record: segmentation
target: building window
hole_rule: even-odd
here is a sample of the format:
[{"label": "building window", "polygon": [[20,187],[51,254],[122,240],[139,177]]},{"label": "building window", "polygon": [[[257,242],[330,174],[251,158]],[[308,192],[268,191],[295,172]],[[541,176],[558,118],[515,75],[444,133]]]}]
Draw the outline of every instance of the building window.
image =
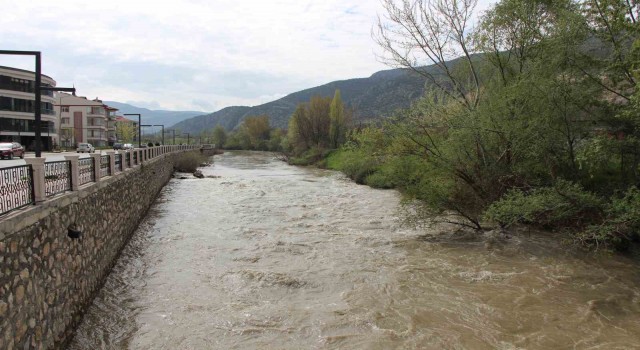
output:
[{"label": "building window", "polygon": [[[35,101],[31,100],[27,100],[15,98],[5,97],[0,97],[0,110],[4,110],[18,112],[34,113]],[[41,102],[41,114],[54,115],[53,104],[46,102]]]},{"label": "building window", "polygon": [[70,124],[70,118],[61,118],[61,123],[64,124]]},{"label": "building window", "polygon": [[62,106],[61,108],[61,112],[69,112],[69,106]]},{"label": "building window", "polygon": [[12,99],[8,97],[4,97],[0,96],[0,110],[6,110],[11,111],[12,109]]},{"label": "building window", "polygon": [[35,82],[34,81],[16,78],[2,75],[0,75],[0,89],[16,91],[34,93]]},{"label": "building window", "polygon": [[[0,131],[21,132],[33,132],[35,129],[35,120],[29,120],[9,118],[0,118]],[[55,123],[46,121],[41,121],[41,131],[45,133],[56,133]]]}]

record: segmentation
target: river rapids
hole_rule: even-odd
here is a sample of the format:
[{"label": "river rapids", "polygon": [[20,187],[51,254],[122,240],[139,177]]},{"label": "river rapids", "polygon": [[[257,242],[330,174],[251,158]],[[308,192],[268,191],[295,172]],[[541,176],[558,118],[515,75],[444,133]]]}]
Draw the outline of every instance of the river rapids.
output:
[{"label": "river rapids", "polygon": [[455,228],[446,226],[418,229],[402,226],[400,195],[394,190],[378,190],[358,185],[334,171],[289,166],[268,153],[230,152],[215,157],[213,166],[201,169],[208,179],[171,179],[123,252],[107,281],[89,308],[69,347],[73,349],[640,349],[640,263],[632,258],[583,254],[561,245],[556,237],[520,234],[492,245],[484,238],[453,239],[447,231]]}]

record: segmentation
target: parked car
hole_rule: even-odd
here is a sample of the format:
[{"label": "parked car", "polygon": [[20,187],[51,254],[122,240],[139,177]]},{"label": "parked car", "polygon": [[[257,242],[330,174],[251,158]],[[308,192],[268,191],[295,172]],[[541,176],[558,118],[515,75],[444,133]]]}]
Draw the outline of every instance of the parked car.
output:
[{"label": "parked car", "polygon": [[133,144],[129,143],[125,143],[124,145],[123,143],[123,150],[129,150],[134,149],[134,148]]},{"label": "parked car", "polygon": [[114,143],[113,145],[113,149],[115,150],[119,150],[124,149],[124,144],[120,143]]},{"label": "parked car", "polygon": [[95,148],[89,143],[79,143],[76,151],[79,153],[83,153],[88,152],[86,153],[91,153],[95,152]]},{"label": "parked car", "polygon": [[4,159],[6,158],[11,159],[15,156],[23,159],[25,150],[23,146],[19,143],[15,142],[4,142],[0,144],[0,158]]}]

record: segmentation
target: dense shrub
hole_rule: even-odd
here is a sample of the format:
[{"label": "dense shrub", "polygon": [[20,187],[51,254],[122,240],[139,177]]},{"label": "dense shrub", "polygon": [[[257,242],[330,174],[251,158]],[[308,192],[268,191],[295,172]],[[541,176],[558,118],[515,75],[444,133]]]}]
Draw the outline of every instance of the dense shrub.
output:
[{"label": "dense shrub", "polygon": [[607,247],[612,246],[621,249],[625,249],[630,241],[638,240],[640,237],[640,190],[635,187],[631,187],[622,197],[614,197],[611,202],[605,207],[605,217],[602,223],[590,226],[585,230],[577,234],[577,239],[586,245],[598,247],[602,245]]},{"label": "dense shrub", "polygon": [[189,173],[193,172],[203,163],[207,162],[207,157],[199,153],[192,152],[188,152],[180,155],[176,161],[174,165],[174,169],[179,172],[189,172]]},{"label": "dense shrub", "polygon": [[304,152],[297,156],[289,156],[288,159],[289,164],[294,165],[309,165],[316,164],[324,160],[329,152],[330,151],[319,147],[312,147]]},{"label": "dense shrub", "polygon": [[551,187],[536,188],[528,192],[515,189],[511,190],[501,199],[490,205],[485,214],[485,218],[497,222],[503,226],[515,223],[523,223],[540,225],[546,228],[569,227],[584,227],[589,224],[599,221],[602,216],[602,200],[593,194],[584,190],[580,185],[563,180],[559,180]]}]

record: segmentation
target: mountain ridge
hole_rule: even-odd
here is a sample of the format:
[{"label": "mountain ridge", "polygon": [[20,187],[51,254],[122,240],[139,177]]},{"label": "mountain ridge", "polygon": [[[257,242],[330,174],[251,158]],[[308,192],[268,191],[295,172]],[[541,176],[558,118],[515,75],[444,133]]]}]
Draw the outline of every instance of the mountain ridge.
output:
[{"label": "mountain ridge", "polygon": [[413,101],[423,96],[427,79],[407,69],[398,68],[376,72],[368,77],[333,81],[325,84],[291,93],[279,99],[252,107],[246,106],[231,106],[212,113],[196,116],[182,121],[171,127],[182,132],[195,133],[221,125],[227,130],[232,130],[239,126],[246,117],[267,114],[270,118],[271,127],[286,128],[291,115],[299,103],[308,102],[313,95],[332,97],[336,89],[340,89],[342,99],[345,105],[353,109],[355,120],[363,121],[387,116],[400,108],[408,108]]},{"label": "mountain ridge", "polygon": [[139,107],[126,103],[114,101],[102,101],[107,105],[118,109],[118,115],[122,114],[135,113],[141,114],[143,124],[165,125],[165,127],[169,127],[184,120],[194,117],[206,114],[208,112],[196,111],[182,111],[160,110],[152,110],[147,108]]}]

